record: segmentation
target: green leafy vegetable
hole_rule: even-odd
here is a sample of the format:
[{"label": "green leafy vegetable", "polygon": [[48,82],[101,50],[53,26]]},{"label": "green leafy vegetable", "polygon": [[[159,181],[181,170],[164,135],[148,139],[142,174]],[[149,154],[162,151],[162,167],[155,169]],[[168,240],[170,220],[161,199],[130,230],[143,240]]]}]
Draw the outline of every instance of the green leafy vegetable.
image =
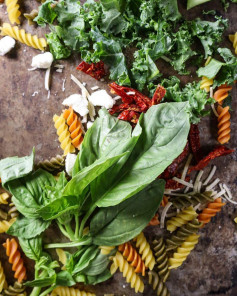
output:
[{"label": "green leafy vegetable", "polygon": [[187,3],[187,8],[188,10],[194,7],[199,5],[210,1],[211,0],[188,0]]},{"label": "green leafy vegetable", "polygon": [[48,34],[46,34],[47,40],[48,46],[49,44],[50,51],[55,59],[61,59],[68,58],[71,54],[71,50],[63,45],[58,36],[56,32],[52,32]]},{"label": "green leafy vegetable", "polygon": [[42,238],[39,236],[29,239],[19,238],[18,237],[20,245],[26,256],[31,259],[37,261],[39,261],[42,255]]}]

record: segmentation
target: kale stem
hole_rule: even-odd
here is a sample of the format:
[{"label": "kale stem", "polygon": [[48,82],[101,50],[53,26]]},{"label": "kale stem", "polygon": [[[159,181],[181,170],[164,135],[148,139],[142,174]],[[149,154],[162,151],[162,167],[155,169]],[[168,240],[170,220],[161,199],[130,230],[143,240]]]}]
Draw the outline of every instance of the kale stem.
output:
[{"label": "kale stem", "polygon": [[64,228],[62,224],[61,223],[57,221],[57,224],[62,233],[68,238],[71,239],[68,233],[67,232]]},{"label": "kale stem", "polygon": [[95,203],[86,214],[83,218],[81,222],[80,228],[79,231],[79,237],[80,239],[83,235],[83,231],[86,223],[88,219],[93,212],[96,208],[96,207]]},{"label": "kale stem", "polygon": [[34,287],[30,295],[31,296],[38,296],[40,293],[42,288],[40,287]]},{"label": "kale stem", "polygon": [[78,239],[79,235],[79,215],[77,214],[75,214],[75,221],[76,225],[75,230],[75,238]]},{"label": "kale stem", "polygon": [[71,241],[74,241],[75,240],[74,233],[71,227],[70,222],[66,224],[65,223],[65,227]]},{"label": "kale stem", "polygon": [[171,62],[171,58],[170,60],[169,58],[165,56],[161,56],[162,59],[167,62]]},{"label": "kale stem", "polygon": [[41,292],[40,296],[45,296],[49,294],[56,286],[56,284],[53,285],[47,289],[42,293]]},{"label": "kale stem", "polygon": [[44,245],[45,250],[46,249],[59,248],[67,248],[76,247],[84,245],[90,245],[92,241],[92,239],[87,237],[87,238],[82,239],[74,242],[66,243],[60,243],[48,244]]}]

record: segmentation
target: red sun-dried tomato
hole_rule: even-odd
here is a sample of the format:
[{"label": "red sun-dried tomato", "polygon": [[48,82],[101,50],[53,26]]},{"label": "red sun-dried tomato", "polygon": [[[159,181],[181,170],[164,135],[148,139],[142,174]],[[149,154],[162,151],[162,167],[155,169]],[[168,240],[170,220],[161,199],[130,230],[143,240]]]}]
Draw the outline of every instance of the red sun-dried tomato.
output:
[{"label": "red sun-dried tomato", "polygon": [[190,148],[194,156],[194,158],[196,161],[197,164],[200,160],[202,156],[201,146],[200,145],[200,141],[199,130],[198,125],[194,124],[191,124],[189,135],[189,138]]},{"label": "red sun-dried tomato", "polygon": [[204,168],[208,165],[210,161],[218,157],[230,154],[236,150],[230,149],[226,148],[228,147],[222,146],[217,146],[213,151],[209,152],[209,154],[200,160],[197,165],[190,167],[189,172],[189,173],[195,170],[200,170]]},{"label": "red sun-dried tomato", "polygon": [[77,66],[77,68],[76,69],[81,71],[89,75],[97,80],[99,80],[105,76],[106,75],[106,71],[105,70],[103,61],[101,61],[97,63],[92,63],[90,64],[83,61]]},{"label": "red sun-dried tomato", "polygon": [[165,88],[160,85],[158,85],[152,99],[152,105],[155,105],[160,103],[164,97],[166,93],[166,92]]}]

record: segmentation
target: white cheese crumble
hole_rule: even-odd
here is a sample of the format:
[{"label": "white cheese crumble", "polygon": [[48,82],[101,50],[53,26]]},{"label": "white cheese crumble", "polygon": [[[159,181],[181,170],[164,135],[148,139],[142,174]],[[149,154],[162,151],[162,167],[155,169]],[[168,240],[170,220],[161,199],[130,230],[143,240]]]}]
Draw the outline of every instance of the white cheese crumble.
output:
[{"label": "white cheese crumble", "polygon": [[77,156],[77,155],[69,153],[68,153],[65,160],[65,169],[68,175],[71,176],[72,176],[72,172]]},{"label": "white cheese crumble", "polygon": [[94,106],[98,106],[105,107],[107,109],[109,109],[113,107],[114,102],[111,96],[104,90],[100,90],[91,94],[90,98],[89,96],[89,100]]},{"label": "white cheese crumble", "polygon": [[44,52],[46,53],[36,55],[32,58],[32,62],[31,66],[34,68],[48,69],[51,65],[53,61],[53,55],[49,52]]},{"label": "white cheese crumble", "polygon": [[4,37],[0,40],[0,56],[2,56],[11,51],[14,47],[16,42],[15,41],[12,37],[6,36]]},{"label": "white cheese crumble", "polygon": [[87,123],[87,129],[89,129],[93,124],[93,122],[89,121]]},{"label": "white cheese crumble", "polygon": [[88,106],[88,102],[87,99],[79,94],[74,94],[72,95],[71,95],[62,102],[63,105],[67,106],[72,107],[75,112],[79,113],[82,117],[88,114],[89,112]]}]

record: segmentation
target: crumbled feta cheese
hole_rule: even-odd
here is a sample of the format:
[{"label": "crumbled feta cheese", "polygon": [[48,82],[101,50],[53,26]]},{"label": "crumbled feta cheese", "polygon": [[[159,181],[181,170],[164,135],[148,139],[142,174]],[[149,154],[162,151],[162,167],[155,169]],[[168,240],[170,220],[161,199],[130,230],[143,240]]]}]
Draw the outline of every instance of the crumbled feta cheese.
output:
[{"label": "crumbled feta cheese", "polygon": [[91,87],[91,90],[95,91],[95,90],[99,89],[99,86],[93,86],[95,87]]},{"label": "crumbled feta cheese", "polygon": [[89,129],[93,124],[93,122],[89,121],[87,123],[87,129]]},{"label": "crumbled feta cheese", "polygon": [[73,94],[64,100],[62,104],[66,106],[72,107],[74,111],[75,111],[81,115],[82,117],[89,113],[88,104],[88,103],[87,99],[79,94]]},{"label": "crumbled feta cheese", "polygon": [[65,167],[66,171],[69,176],[72,176],[72,172],[77,156],[77,155],[69,153],[68,153],[65,160]]},{"label": "crumbled feta cheese", "polygon": [[47,69],[50,67],[53,61],[53,55],[49,52],[44,52],[46,53],[36,55],[32,58],[32,62],[31,66],[34,68],[38,68]]},{"label": "crumbled feta cheese", "polygon": [[91,94],[90,98],[89,96],[89,100],[94,106],[98,106],[105,107],[107,109],[109,109],[113,107],[114,102],[111,96],[104,90],[100,90]]},{"label": "crumbled feta cheese", "polygon": [[16,42],[15,41],[12,37],[7,36],[3,37],[0,41],[0,56],[2,56],[9,52],[13,48],[14,48]]}]

